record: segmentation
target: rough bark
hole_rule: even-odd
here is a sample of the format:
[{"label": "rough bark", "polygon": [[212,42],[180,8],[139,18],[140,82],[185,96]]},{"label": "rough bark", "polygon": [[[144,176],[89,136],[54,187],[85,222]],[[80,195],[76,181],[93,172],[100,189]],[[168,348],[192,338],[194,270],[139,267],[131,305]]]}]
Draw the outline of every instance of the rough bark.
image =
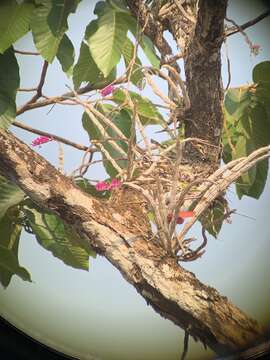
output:
[{"label": "rough bark", "polygon": [[185,64],[186,83],[190,101],[190,108],[187,113],[185,132],[185,137],[195,137],[205,140],[215,146],[205,146],[201,154],[190,146],[188,148],[191,159],[193,159],[193,150],[203,160],[205,159],[213,163],[218,164],[221,149],[220,146],[221,135],[223,127],[223,112],[222,108],[223,100],[223,89],[221,77],[221,56],[220,51],[224,36],[224,19],[226,12],[227,0],[218,1],[212,0],[200,0],[199,5],[196,24],[193,35],[189,43],[187,50],[187,54],[184,60]]},{"label": "rough bark", "polygon": [[0,129],[0,172],[12,181],[19,185],[25,193],[42,208],[50,210],[57,214],[66,222],[75,228],[78,233],[88,238],[91,245],[99,254],[105,256],[137,290],[158,313],[188,331],[190,335],[200,340],[219,354],[226,354],[249,346],[260,336],[261,332],[259,325],[231,303],[227,298],[222,296],[214,289],[201,283],[193,273],[185,270],[157,244],[151,241],[151,235],[147,222],[143,220],[143,210],[139,211],[137,205],[127,204],[126,200],[133,196],[128,189],[122,189],[118,196],[125,199],[125,205],[118,204],[117,209],[110,203],[93,198],[88,195],[75,186],[70,178],[65,177],[44,159],[10,133]]},{"label": "rough bark", "polygon": [[[158,16],[158,11],[151,16],[145,29],[145,34],[149,36],[159,50],[162,57],[169,55],[168,47],[162,44],[166,41],[163,36],[163,31],[168,29],[172,34],[177,45],[181,49],[184,61],[187,91],[189,96],[190,106],[183,118],[181,108],[179,121],[185,121],[185,136],[205,140],[211,145],[195,145],[189,142],[185,147],[185,159],[194,165],[196,171],[202,173],[207,177],[219,165],[221,149],[220,143],[223,124],[223,113],[222,109],[223,95],[223,88],[221,78],[221,56],[220,51],[224,36],[224,19],[226,14],[227,0],[216,1],[212,0],[199,0],[196,8],[196,1],[180,1],[184,13],[180,10],[175,1],[170,1],[170,11],[166,12],[164,16]],[[146,22],[147,10],[140,11],[143,7],[141,0],[132,1],[126,0],[134,16],[138,17],[142,27]],[[194,21],[189,20],[194,17]]]}]

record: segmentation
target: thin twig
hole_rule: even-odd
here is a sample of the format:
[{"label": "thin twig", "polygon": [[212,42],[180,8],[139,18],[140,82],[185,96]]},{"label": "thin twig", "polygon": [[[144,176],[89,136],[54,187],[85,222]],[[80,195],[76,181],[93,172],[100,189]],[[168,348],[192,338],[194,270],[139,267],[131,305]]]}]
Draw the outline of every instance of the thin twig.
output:
[{"label": "thin twig", "polygon": [[37,52],[25,51],[14,49],[14,52],[22,55],[29,55],[38,56],[41,55]]},{"label": "thin twig", "polygon": [[239,29],[245,30],[245,29],[254,25],[265,18],[270,15],[270,9],[268,10],[267,10],[263,13],[257,17],[252,20],[249,21],[237,27],[238,26],[235,26],[231,28],[227,29],[226,34],[225,32],[226,37],[227,37],[239,32],[241,30]]},{"label": "thin twig", "polygon": [[[35,134],[48,137],[65,144],[73,147],[79,150],[86,151],[88,150],[88,146],[81,145],[59,136],[40,130],[36,129],[17,121],[15,121],[11,124],[14,126],[22,129]],[[99,149],[94,148],[90,151],[95,152],[99,151],[97,150]]]},{"label": "thin twig", "polygon": [[42,97],[42,89],[44,84],[47,71],[49,63],[46,61],[44,61],[42,69],[40,78],[39,83],[36,89],[36,94],[27,102],[20,108],[19,107],[18,112],[22,113],[23,112],[27,109],[29,105],[36,103],[39,98]]}]

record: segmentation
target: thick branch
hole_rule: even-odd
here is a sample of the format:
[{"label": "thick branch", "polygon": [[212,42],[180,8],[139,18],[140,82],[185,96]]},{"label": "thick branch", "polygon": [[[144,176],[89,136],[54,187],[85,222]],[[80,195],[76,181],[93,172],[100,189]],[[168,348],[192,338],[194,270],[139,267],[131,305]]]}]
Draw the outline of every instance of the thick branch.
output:
[{"label": "thick branch", "polygon": [[[187,329],[190,335],[201,340],[219,354],[225,354],[251,345],[260,334],[261,330],[256,322],[248,317],[231,303],[226,297],[220,296],[216,290],[201,283],[193,273],[185,270],[177,264],[174,258],[168,256],[160,246],[151,241],[151,233],[147,221],[144,221],[144,213],[133,205],[131,199],[134,193],[126,189],[120,189],[114,202],[109,203],[90,197],[75,186],[71,180],[60,173],[43,158],[33,151],[10,133],[0,129],[0,172],[12,181],[18,184],[29,197],[45,209],[49,209],[57,214],[76,229],[79,234],[87,236],[93,248],[100,254],[105,256],[112,264],[118,268],[126,280],[134,286],[137,290],[156,311],[164,317],[169,319],[182,328]],[[121,198],[125,204],[121,206]]]}]

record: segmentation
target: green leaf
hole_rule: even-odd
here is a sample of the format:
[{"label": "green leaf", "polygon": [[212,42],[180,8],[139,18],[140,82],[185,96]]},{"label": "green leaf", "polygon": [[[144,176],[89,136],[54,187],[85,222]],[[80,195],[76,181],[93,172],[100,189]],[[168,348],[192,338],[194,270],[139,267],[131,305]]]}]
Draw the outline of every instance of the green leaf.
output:
[{"label": "green leaf", "polygon": [[[270,109],[269,105],[270,95],[270,83],[265,81],[248,88],[239,88],[228,91],[225,100],[225,108],[226,130],[223,135],[223,160],[226,162],[236,158],[249,155],[253,151],[259,148],[270,144]],[[239,198],[245,195],[258,199],[264,188],[267,177],[268,165],[268,161],[264,161],[257,164],[239,179],[236,188]],[[263,73],[267,70],[264,63],[264,66],[255,67],[253,76],[258,81],[263,79]]]},{"label": "green leaf", "polygon": [[9,284],[13,275],[16,274],[24,280],[31,281],[30,275],[24,267],[20,267],[18,259],[18,249],[22,226],[17,223],[20,215],[18,209],[13,207],[12,209],[8,210],[6,214],[0,220],[0,230],[1,234],[0,241],[0,283],[6,288]]},{"label": "green leaf", "polygon": [[19,187],[6,180],[4,177],[0,176],[0,219],[4,216],[7,210],[11,207],[18,204],[23,200],[25,195],[23,191],[21,191]]},{"label": "green leaf", "polygon": [[[75,89],[79,88],[82,82],[88,82],[93,85],[93,88],[98,89],[102,88],[111,83],[115,79],[116,75],[116,68],[113,68],[110,74],[105,78],[93,59],[88,46],[84,41],[82,41],[80,51],[80,53],[78,61],[74,67],[73,76],[73,81]],[[85,37],[86,39],[97,31],[98,27],[97,20],[93,20],[87,27],[85,33]]]},{"label": "green leaf", "polygon": [[62,69],[69,77],[72,73],[72,68],[74,60],[75,53],[73,45],[71,41],[65,33],[60,43],[57,54],[57,57],[62,67]]},{"label": "green leaf", "polygon": [[56,257],[63,261],[65,264],[79,269],[88,270],[89,266],[89,256],[94,254],[86,240],[78,236],[73,229],[62,221],[58,216],[40,209],[32,203],[28,202],[24,209],[26,215],[32,230],[33,230],[40,245],[52,253]]},{"label": "green leaf", "polygon": [[[137,107],[136,109],[142,123],[144,125],[162,124],[164,121],[163,117],[157,109],[152,103],[152,102],[145,97],[143,97],[136,93],[129,90],[129,94],[132,100],[136,105]],[[124,91],[119,88],[113,92],[113,101],[120,105],[126,102],[126,96],[124,92]],[[128,108],[128,106],[125,107]]]},{"label": "green leaf", "polygon": [[129,13],[129,11],[127,7],[126,2],[123,0],[109,0],[109,2],[112,8],[116,11],[125,13]]},{"label": "green leaf", "polygon": [[[244,174],[237,180],[236,189],[238,197],[241,199],[243,195],[249,195],[249,189],[253,184],[255,180],[256,176],[256,167],[254,166]],[[233,158],[234,159],[244,157],[248,155],[253,151],[257,148],[256,147],[253,141],[243,136],[241,136],[238,140],[235,148],[235,152]]]},{"label": "green leaf", "polygon": [[1,5],[0,18],[0,53],[4,53],[6,49],[7,49],[14,43],[29,31],[29,25],[32,14],[34,8],[34,4],[26,3],[18,4],[14,1],[10,0],[8,1],[2,1]]},{"label": "green leaf", "polygon": [[143,34],[142,39],[140,42],[140,45],[142,48],[145,54],[153,67],[158,68],[160,67],[160,61],[156,54],[155,48],[150,38]]},{"label": "green leaf", "polygon": [[20,82],[19,73],[19,69],[17,61],[12,47],[4,52],[4,54],[0,54],[0,128],[7,129],[15,118],[16,114],[16,106],[15,102],[16,94]]},{"label": "green leaf", "polygon": [[6,287],[8,286],[10,281],[9,276],[15,274],[19,276],[23,280],[31,282],[31,277],[28,271],[24,268],[19,265],[18,260],[15,256],[12,251],[0,245],[0,269],[2,276],[1,274],[0,280],[3,286]]},{"label": "green leaf", "polygon": [[236,120],[242,117],[248,106],[250,105],[251,101],[251,95],[249,89],[250,88],[245,88],[239,87],[241,88],[229,89],[227,92],[225,97],[225,101],[224,103],[226,111],[236,119]]},{"label": "green leaf", "polygon": [[[117,111],[110,106],[106,105],[98,106],[98,110],[109,118],[111,118],[115,126],[117,126],[126,137],[129,138],[131,133],[132,120],[129,113],[125,110]],[[107,127],[100,119],[99,121],[105,131],[101,132],[88,116],[85,112],[82,118],[83,127],[87,132],[89,136],[90,140],[104,140],[105,135],[110,138],[117,138],[118,136],[115,131]],[[109,142],[105,142],[107,143],[102,143],[105,149],[116,162],[120,168],[127,168],[127,160],[122,160],[123,156],[120,152],[115,149]],[[111,162],[107,159],[105,154],[101,154],[103,155],[103,164],[106,170],[110,177],[116,177],[118,173],[117,169],[115,169]],[[127,154],[128,146],[126,142],[119,140],[115,141]],[[99,147],[98,144],[95,146]]]},{"label": "green leaf", "polygon": [[266,82],[270,82],[270,61],[265,61],[256,65],[253,69],[253,73],[252,75],[254,83]]},{"label": "green leaf", "polygon": [[227,203],[226,199],[220,197],[220,198],[216,199],[213,203],[203,214],[200,218],[200,221],[202,225],[208,232],[210,234],[216,238],[217,238],[223,224],[227,209]]},{"label": "green leaf", "polygon": [[71,1],[61,0],[57,0],[53,1],[47,0],[43,0],[41,4],[35,10],[32,18],[31,25],[34,40],[36,47],[44,59],[51,63],[54,59],[58,52],[59,47],[62,39],[67,28],[67,18],[70,13],[74,10],[76,1],[72,0]]},{"label": "green leaf", "polygon": [[53,35],[57,37],[62,36],[63,32],[65,32],[68,28],[68,26],[67,19],[70,13],[74,13],[76,10],[78,4],[78,0],[53,0],[52,2],[52,6],[50,12],[48,16],[48,22],[51,32],[52,30]]},{"label": "green leaf", "polygon": [[[140,87],[138,88],[142,88],[143,78],[144,80],[144,75],[141,69],[141,64],[142,66],[140,59],[136,56],[134,65],[133,65],[132,69],[132,73],[130,78],[131,80],[134,85]],[[126,38],[126,40],[124,46],[122,50],[122,54],[123,54],[126,67],[127,69],[134,56],[134,46],[129,38]]]},{"label": "green leaf", "polygon": [[107,77],[120,60],[127,33],[128,28],[126,22],[123,18],[122,14],[114,10],[108,6],[105,11],[98,19],[98,27],[96,31],[87,38],[87,41],[93,58],[96,64],[101,71],[105,77]]},{"label": "green leaf", "polygon": [[249,187],[247,195],[253,198],[258,199],[259,199],[265,187],[267,179],[268,171],[269,166],[268,159],[265,159],[256,164],[256,177],[252,185]]},{"label": "green leaf", "polygon": [[[141,38],[139,43],[149,61],[153,67],[158,68],[160,67],[160,61],[156,54],[155,48],[150,38],[143,34]],[[137,19],[130,14],[125,14],[124,13],[123,18],[126,22],[129,30],[133,35],[136,39],[137,35]]]}]

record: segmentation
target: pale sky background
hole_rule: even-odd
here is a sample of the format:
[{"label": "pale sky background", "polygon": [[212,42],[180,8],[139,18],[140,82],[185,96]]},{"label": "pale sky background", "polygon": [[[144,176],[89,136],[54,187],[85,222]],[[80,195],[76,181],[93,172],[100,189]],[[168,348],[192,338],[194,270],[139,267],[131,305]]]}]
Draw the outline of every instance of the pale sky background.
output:
[{"label": "pale sky background", "polygon": [[[70,355],[76,356],[81,359],[124,360],[175,360],[180,358],[183,341],[183,331],[158,315],[148,306],[143,298],[124,280],[119,272],[104,258],[90,259],[90,272],[76,270],[65,265],[38,244],[34,236],[24,233],[21,239],[19,256],[20,264],[29,270],[34,283],[26,283],[15,275],[6,291],[0,286],[0,309],[1,315],[19,328],[40,341]],[[231,208],[237,208],[238,212],[255,218],[255,220],[240,216],[234,215],[232,224],[224,225],[218,239],[209,238],[207,252],[202,258],[193,263],[183,264],[185,268],[191,270],[204,283],[214,287],[244,311],[264,325],[269,324],[270,315],[269,310],[270,293],[269,272],[269,209],[270,181],[259,201],[244,197],[241,201],[237,200],[234,187],[228,191],[227,195]],[[262,45],[262,50],[257,57],[251,56],[250,51],[242,36],[238,34],[228,38],[229,54],[231,62],[232,86],[236,86],[250,82],[254,65],[270,58],[270,45],[268,33],[270,19],[266,19],[247,31],[253,43]],[[59,106],[54,107],[48,114],[50,107],[42,108],[24,113],[18,119],[34,127],[57,134],[79,143],[88,144],[88,135],[82,130],[81,121],[82,108]],[[85,27],[90,21],[96,1],[83,0],[79,6],[77,12],[69,18],[69,34],[76,49],[77,58],[79,53],[79,45],[84,33]],[[255,17],[266,9],[260,1],[229,0],[228,16],[240,24]],[[20,63],[21,87],[34,87],[39,79],[42,62],[37,57],[17,56]],[[66,84],[72,84],[63,74],[57,59],[49,69],[43,93],[50,95],[60,94],[67,91]],[[69,174],[79,163],[84,154],[65,145],[65,171]],[[214,354],[210,351],[206,352],[201,344],[191,340],[188,359],[202,359],[213,358]],[[58,147],[56,143],[51,142],[35,150],[57,166]],[[18,50],[34,50],[32,39],[28,34],[15,45]],[[11,129],[29,145],[36,136],[15,128]],[[103,179],[105,173],[97,166],[88,177]],[[22,104],[30,96],[20,94],[18,103]],[[199,226],[189,232],[200,237]],[[226,66],[223,66],[224,85],[227,79]]]}]

